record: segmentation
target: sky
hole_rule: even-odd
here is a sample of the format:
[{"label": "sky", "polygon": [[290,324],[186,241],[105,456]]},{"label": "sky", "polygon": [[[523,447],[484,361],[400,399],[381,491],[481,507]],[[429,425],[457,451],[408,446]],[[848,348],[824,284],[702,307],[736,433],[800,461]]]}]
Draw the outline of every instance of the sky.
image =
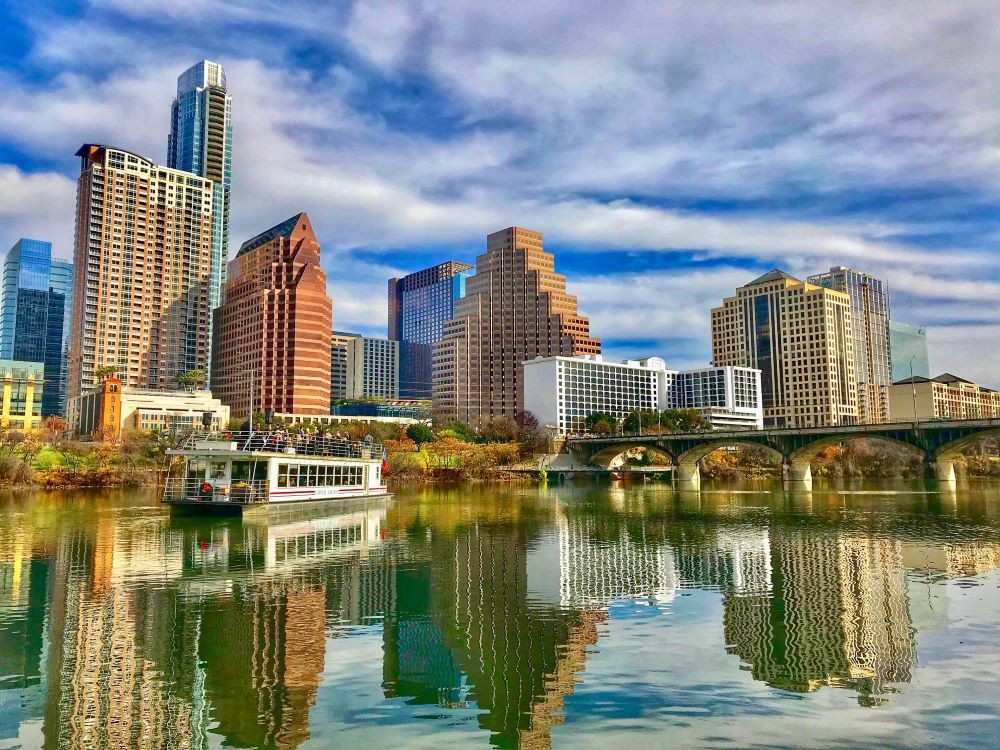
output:
[{"label": "sky", "polygon": [[234,132],[230,254],[247,238],[304,209],[321,241],[337,328],[386,335],[386,279],[450,259],[474,262],[489,233],[515,224],[539,231],[608,357],[660,356],[678,368],[704,366],[711,359],[709,309],[754,277],[776,266],[801,278],[839,264],[861,269],[887,281],[893,319],[928,327],[932,375],[946,370],[991,387],[1000,387],[1000,15],[997,2],[709,2],[693,3],[572,1],[479,3],[433,1],[312,3],[301,0],[113,0],[0,2],[0,253],[22,236],[51,240],[59,257],[72,256],[77,148],[86,141],[116,145],[165,164],[170,105],[179,73],[204,58],[224,64],[233,105]]}]

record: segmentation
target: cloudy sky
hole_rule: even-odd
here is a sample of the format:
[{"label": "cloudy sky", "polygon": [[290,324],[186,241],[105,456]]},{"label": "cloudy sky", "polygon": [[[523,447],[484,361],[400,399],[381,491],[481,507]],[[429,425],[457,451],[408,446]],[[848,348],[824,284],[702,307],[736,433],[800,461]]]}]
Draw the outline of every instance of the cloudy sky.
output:
[{"label": "cloudy sky", "polygon": [[71,256],[77,160],[72,155],[82,142],[106,142],[164,163],[170,106],[179,73],[204,57],[224,63],[234,104],[232,246],[302,209],[310,214],[323,246],[337,327],[385,335],[385,279],[449,258],[472,261],[490,232],[514,224],[539,230],[610,356],[664,355],[674,366],[704,365],[710,356],[709,309],[738,286],[776,265],[800,277],[841,263],[868,271],[888,281],[894,319],[930,327],[931,366],[1000,388],[1000,2],[626,2],[341,2],[321,11],[303,0],[106,0],[29,3],[0,2],[0,249],[25,236],[52,240],[58,255]]}]

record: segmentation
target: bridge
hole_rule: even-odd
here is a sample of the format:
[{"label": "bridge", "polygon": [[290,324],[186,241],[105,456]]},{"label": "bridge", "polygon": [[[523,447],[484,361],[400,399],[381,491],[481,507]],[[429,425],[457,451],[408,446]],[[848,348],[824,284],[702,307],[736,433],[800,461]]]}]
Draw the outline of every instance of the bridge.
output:
[{"label": "bridge", "polygon": [[763,447],[780,459],[785,479],[811,482],[811,462],[825,446],[859,438],[887,441],[905,446],[922,457],[927,475],[942,481],[955,481],[954,459],[977,440],[1000,435],[1000,419],[978,420],[950,420],[828,427],[729,431],[705,431],[690,433],[652,434],[626,436],[576,437],[567,439],[566,449],[591,465],[607,467],[628,449],[644,448],[668,457],[675,468],[675,477],[680,480],[695,483],[700,481],[698,462],[712,451],[722,448],[746,445]]}]

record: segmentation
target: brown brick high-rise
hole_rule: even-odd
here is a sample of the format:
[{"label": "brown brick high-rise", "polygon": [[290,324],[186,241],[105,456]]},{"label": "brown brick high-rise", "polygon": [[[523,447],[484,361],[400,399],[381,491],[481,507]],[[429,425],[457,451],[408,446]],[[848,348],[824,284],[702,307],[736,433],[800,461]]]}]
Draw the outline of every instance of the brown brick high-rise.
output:
[{"label": "brown brick high-rise", "polygon": [[522,362],[537,356],[598,354],[601,350],[600,341],[589,336],[589,319],[578,314],[576,298],[566,293],[566,276],[554,272],[554,256],[542,250],[542,237],[540,233],[512,226],[487,236],[487,252],[476,259],[476,272],[466,281],[466,296],[456,303],[455,318],[445,323],[443,339],[433,347],[433,393],[435,413],[445,419],[457,418],[474,426],[497,416],[514,417],[524,404]]},{"label": "brown brick high-rise", "polygon": [[245,417],[249,412],[251,383],[254,387],[253,411],[322,415],[329,414],[332,316],[332,302],[326,291],[326,276],[320,265],[320,249],[307,214],[301,213],[243,243],[237,256],[228,264],[225,303],[215,311],[212,392],[231,408],[233,417]]}]

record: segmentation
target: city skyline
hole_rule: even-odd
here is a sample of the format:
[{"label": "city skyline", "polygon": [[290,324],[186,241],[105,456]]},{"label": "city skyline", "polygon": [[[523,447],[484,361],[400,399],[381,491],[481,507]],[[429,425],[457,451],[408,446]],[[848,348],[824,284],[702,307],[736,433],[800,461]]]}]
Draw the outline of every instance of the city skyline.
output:
[{"label": "city skyline", "polygon": [[[675,367],[697,366],[710,358],[709,308],[727,293],[776,265],[801,278],[841,263],[887,281],[893,293],[893,318],[928,329],[932,372],[951,371],[996,388],[996,356],[976,356],[982,343],[1000,334],[1000,281],[993,257],[996,199],[982,84],[964,73],[984,66],[996,27],[991,11],[965,4],[909,20],[892,45],[872,46],[844,21],[816,9],[753,16],[735,9],[721,26],[709,26],[702,10],[630,9],[612,18],[594,14],[564,29],[556,9],[526,9],[541,58],[529,57],[530,40],[518,34],[481,35],[476,28],[508,23],[488,9],[479,23],[464,9],[446,18],[416,9],[382,30],[372,6],[359,2],[320,20],[307,11],[274,15],[263,8],[246,27],[231,9],[220,12],[210,35],[192,22],[194,9],[110,4],[67,15],[48,9],[29,21],[0,10],[11,42],[2,56],[12,114],[0,127],[0,189],[7,246],[23,235],[53,242],[56,257],[68,258],[72,235],[73,149],[83,141],[112,143],[163,164],[165,123],[178,74],[205,57],[223,63],[236,108],[231,234],[238,241],[300,209],[309,210],[320,230],[331,295],[338,303],[334,326],[371,335],[385,331],[384,280],[446,260],[473,261],[485,232],[511,223],[539,228],[611,358],[661,354]],[[803,41],[772,59],[768,71],[733,61],[759,58],[755,44],[773,50],[788,33]],[[966,44],[945,52],[935,33],[944,21],[966,30]],[[899,18],[874,6],[868,24],[891,33]],[[319,20],[339,22],[344,30],[328,40],[308,31]],[[801,63],[820,54],[829,78],[820,81]],[[94,43],[85,53],[66,41],[95,28]],[[130,43],[156,14],[158,32],[142,44]],[[653,50],[646,28],[664,35]],[[303,32],[261,36],[262,29]],[[627,50],[648,47],[646,58]],[[907,122],[932,123],[915,131]],[[254,37],[279,39],[265,46]]]}]

